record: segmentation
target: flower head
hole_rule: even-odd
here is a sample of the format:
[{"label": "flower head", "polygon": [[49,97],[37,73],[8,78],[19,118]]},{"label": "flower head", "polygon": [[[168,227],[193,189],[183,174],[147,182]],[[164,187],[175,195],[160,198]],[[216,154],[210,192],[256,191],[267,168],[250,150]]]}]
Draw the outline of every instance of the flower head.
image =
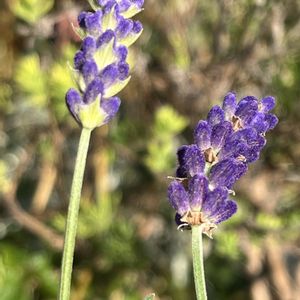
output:
[{"label": "flower head", "polygon": [[274,97],[265,97],[260,101],[252,96],[248,96],[237,102],[235,93],[230,92],[225,96],[222,107],[214,106],[209,112],[206,120],[199,121],[194,132],[194,144],[181,146],[178,150],[178,166],[175,179],[170,184],[168,190],[168,196],[170,203],[176,211],[176,221],[179,226],[185,226],[202,225],[204,233],[211,237],[212,231],[218,223],[222,222],[231,217],[237,211],[237,204],[228,197],[235,182],[245,174],[250,163],[258,159],[260,152],[266,143],[265,133],[275,127],[278,121],[277,117],[269,112],[275,105]]},{"label": "flower head", "polygon": [[128,55],[129,47],[135,42],[142,32],[142,26],[140,22],[128,19],[142,10],[143,1],[133,0],[96,0],[90,1],[95,11],[93,12],[81,12],[78,17],[78,23],[80,27],[77,31],[82,38],[82,42],[80,50],[75,54],[73,71],[78,90],[71,88],[66,95],[66,102],[69,109],[76,120],[84,127],[92,129],[105,124],[111,120],[118,111],[120,104],[120,99],[116,96],[128,83],[130,79],[129,70],[129,66],[126,60]]}]

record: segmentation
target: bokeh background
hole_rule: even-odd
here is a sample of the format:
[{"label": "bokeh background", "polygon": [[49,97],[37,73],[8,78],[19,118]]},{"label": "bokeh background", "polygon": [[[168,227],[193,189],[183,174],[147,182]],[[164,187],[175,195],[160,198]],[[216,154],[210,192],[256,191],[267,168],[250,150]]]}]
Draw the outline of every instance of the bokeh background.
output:
[{"label": "bokeh background", "polygon": [[[220,103],[227,91],[234,90],[240,98],[248,94],[257,96],[274,95],[277,100],[276,113],[281,121],[276,129],[267,135],[268,142],[259,161],[254,163],[247,174],[235,187],[239,210],[233,218],[219,227],[213,240],[205,239],[205,264],[209,299],[256,300],[300,300],[300,173],[300,2],[296,0],[222,0],[218,1],[190,0],[146,0],[144,11],[136,17],[144,23],[144,32],[133,49],[130,61],[133,69],[131,82],[121,94],[122,106],[117,118],[111,124],[93,131],[85,176],[74,266],[72,300],[137,300],[154,291],[158,300],[195,300],[191,263],[190,232],[177,232],[173,211],[166,200],[167,176],[173,175],[176,167],[176,150],[179,145],[192,142],[193,128],[199,119],[204,118],[211,106]],[[87,1],[51,0],[1,0],[0,5],[0,300],[56,299],[59,274],[64,224],[72,175],[80,129],[68,113],[64,100],[65,91],[74,85],[70,73],[72,58],[79,45],[79,41],[71,26],[80,10],[89,8]]]}]

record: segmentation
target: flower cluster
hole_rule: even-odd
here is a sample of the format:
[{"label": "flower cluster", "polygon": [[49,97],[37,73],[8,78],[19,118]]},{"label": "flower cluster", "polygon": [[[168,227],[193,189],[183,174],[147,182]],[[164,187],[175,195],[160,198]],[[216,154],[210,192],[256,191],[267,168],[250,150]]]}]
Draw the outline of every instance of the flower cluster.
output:
[{"label": "flower cluster", "polygon": [[262,149],[266,145],[265,133],[275,127],[278,121],[277,116],[268,112],[275,107],[275,98],[268,96],[259,101],[254,96],[248,96],[237,102],[235,93],[229,92],[224,99],[222,107],[216,105],[209,111],[206,121],[200,120],[194,131],[194,144],[181,146],[177,151],[179,165],[176,172],[176,178],[170,184],[168,190],[168,197],[171,204],[176,211],[176,221],[179,226],[203,225],[203,232],[210,236],[216,225],[232,216],[237,211],[237,204],[228,197],[234,184],[247,170],[248,164],[257,160]]},{"label": "flower cluster", "polygon": [[74,63],[74,75],[78,90],[72,88],[67,92],[66,97],[67,106],[74,117],[83,127],[91,129],[105,124],[111,120],[118,111],[120,104],[120,99],[114,95],[121,91],[126,86],[130,79],[129,72],[129,66],[126,61],[128,54],[128,48],[135,42],[142,32],[142,26],[140,22],[129,19],[142,10],[144,0],[94,0],[91,4],[95,12],[81,12],[78,18],[79,27],[77,31],[82,38],[82,42],[81,49],[75,54]]}]

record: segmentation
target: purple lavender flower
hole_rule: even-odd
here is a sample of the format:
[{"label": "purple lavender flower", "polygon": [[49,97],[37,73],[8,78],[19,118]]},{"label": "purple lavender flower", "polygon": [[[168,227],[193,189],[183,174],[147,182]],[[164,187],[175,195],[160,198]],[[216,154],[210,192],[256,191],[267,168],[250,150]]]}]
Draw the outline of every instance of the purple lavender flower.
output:
[{"label": "purple lavender flower", "polygon": [[247,96],[243,98],[237,103],[235,93],[229,92],[225,97],[223,103],[224,118],[232,123],[235,131],[244,128],[251,127],[256,129],[260,133],[264,133],[271,129],[275,127],[278,121],[277,117],[274,115],[268,112],[273,109],[275,105],[275,100],[272,96],[268,96],[259,101],[253,96]]},{"label": "purple lavender flower", "polygon": [[127,85],[130,79],[129,70],[129,66],[126,61],[128,54],[129,46],[133,44],[142,32],[142,26],[140,22],[128,19],[142,10],[143,1],[133,0],[95,0],[90,2],[95,11],[93,12],[81,12],[78,17],[79,28],[78,32],[82,38],[82,42],[81,49],[75,54],[74,61],[74,77],[77,85],[78,91],[72,88],[66,93],[66,103],[71,113],[74,117],[83,127],[91,129],[105,124],[111,120],[118,111],[120,104],[120,99],[114,95],[118,93]]},{"label": "purple lavender flower", "polygon": [[265,133],[275,127],[278,121],[277,117],[269,112],[275,107],[275,98],[267,96],[260,101],[252,96],[248,96],[237,102],[235,93],[230,92],[225,96],[222,107],[214,106],[209,112],[206,121],[200,120],[194,131],[194,144],[181,146],[177,153],[179,164],[176,173],[176,180],[172,181],[168,190],[168,197],[171,204],[176,211],[176,221],[179,226],[203,225],[204,233],[211,237],[212,231],[218,223],[223,222],[234,214],[237,209],[236,203],[228,197],[235,182],[245,174],[250,163],[258,159],[261,151],[266,144]]},{"label": "purple lavender flower", "polygon": [[179,182],[175,180],[170,183],[168,190],[168,194],[170,202],[173,207],[177,212],[177,217],[179,216],[179,224],[186,224],[190,226],[204,224],[203,232],[211,237],[212,232],[216,227],[217,224],[229,218],[236,212],[237,208],[236,203],[228,198],[228,190],[223,187],[217,187],[214,189],[209,189],[209,181],[205,175],[195,175],[189,180],[187,189]]}]

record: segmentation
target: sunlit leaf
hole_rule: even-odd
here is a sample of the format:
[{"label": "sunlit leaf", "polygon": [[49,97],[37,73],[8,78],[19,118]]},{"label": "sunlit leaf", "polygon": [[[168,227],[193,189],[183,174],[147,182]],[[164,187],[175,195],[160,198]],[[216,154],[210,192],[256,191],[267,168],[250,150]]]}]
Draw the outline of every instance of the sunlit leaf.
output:
[{"label": "sunlit leaf", "polygon": [[17,65],[15,73],[15,80],[17,84],[19,89],[23,92],[26,98],[22,99],[24,101],[28,101],[29,104],[41,107],[45,106],[47,102],[47,94],[46,77],[44,73],[41,68],[39,56],[36,54],[32,54],[22,57]]},{"label": "sunlit leaf", "polygon": [[36,0],[10,0],[9,2],[8,0],[9,6],[10,8],[15,15],[20,18],[29,23],[33,23],[37,22],[37,21],[51,10],[54,4],[54,0],[42,0],[44,1]]}]

